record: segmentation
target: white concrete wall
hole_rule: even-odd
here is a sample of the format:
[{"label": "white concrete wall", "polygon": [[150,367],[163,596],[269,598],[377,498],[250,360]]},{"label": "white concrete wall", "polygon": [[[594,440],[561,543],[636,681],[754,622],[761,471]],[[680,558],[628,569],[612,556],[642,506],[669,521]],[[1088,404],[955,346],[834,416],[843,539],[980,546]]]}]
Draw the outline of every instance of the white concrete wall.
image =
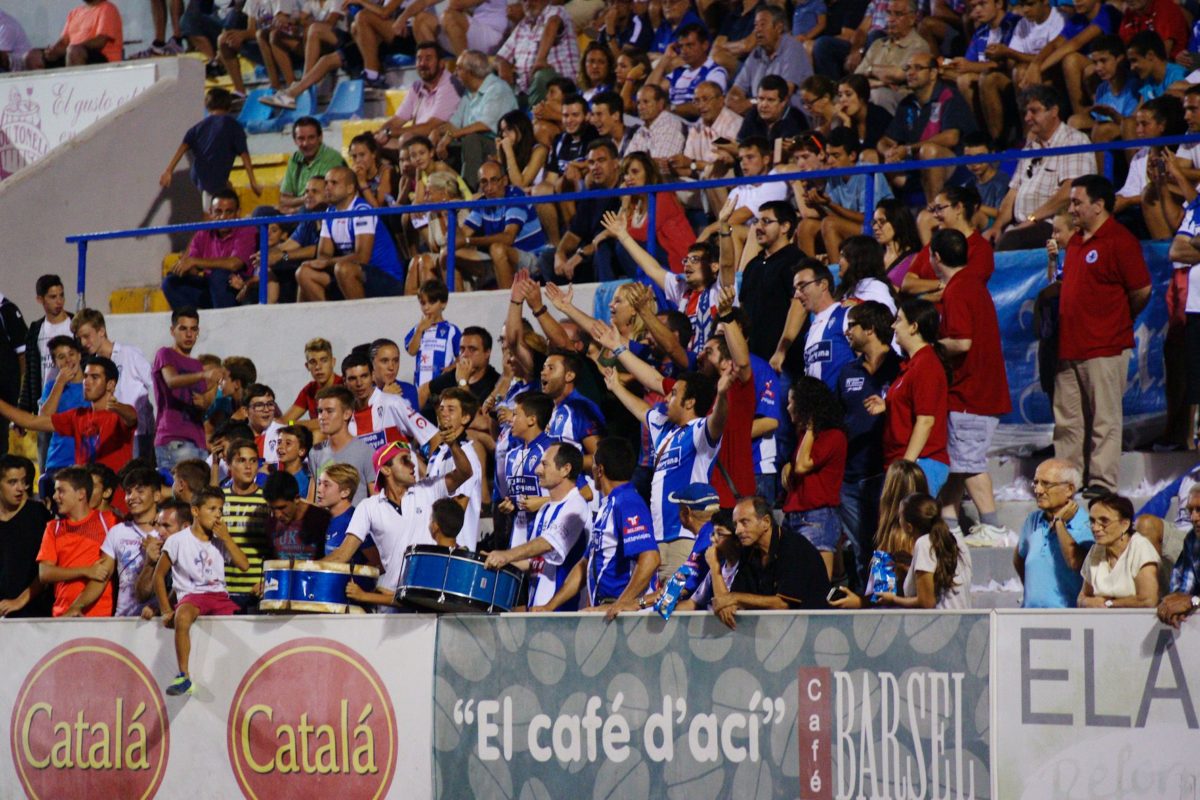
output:
[{"label": "white concrete wall", "polygon": [[[310,377],[304,367],[303,343],[318,335],[331,341],[337,362],[358,344],[386,336],[402,344],[403,337],[418,321],[420,313],[416,297],[345,302],[272,305],[200,312],[200,337],[192,354],[211,353],[221,356],[241,355],[250,357],[256,364],[259,380],[272,387],[281,405],[286,407]],[[508,291],[451,294],[445,317],[462,328],[480,324],[497,338],[508,312]],[[111,339],[139,347],[151,362],[158,347],[171,345],[169,313],[105,315]],[[591,314],[596,284],[575,287],[575,304]],[[414,369],[414,359],[402,351],[400,377],[411,382]],[[501,351],[497,341],[492,352],[492,365],[501,370]]]},{"label": "white concrete wall", "polygon": [[[6,258],[0,264],[0,292],[16,301],[31,319],[41,315],[33,296],[37,276],[51,271],[62,275],[69,299],[76,291],[76,248],[64,242],[67,235],[198,221],[201,213],[198,193],[188,185],[186,171],[177,172],[175,191],[163,192],[157,180],[188,128],[203,116],[203,66],[193,59],[159,59],[154,61],[159,77],[155,85],[107,117],[79,132],[72,140],[0,184],[0,237]],[[89,250],[88,297],[91,304],[107,312],[109,292],[120,287],[157,284],[161,261],[173,243],[166,236],[140,240],[130,239],[92,244]],[[119,81],[120,68],[113,68],[114,82]],[[0,96],[4,96],[4,81],[0,78]]]}]

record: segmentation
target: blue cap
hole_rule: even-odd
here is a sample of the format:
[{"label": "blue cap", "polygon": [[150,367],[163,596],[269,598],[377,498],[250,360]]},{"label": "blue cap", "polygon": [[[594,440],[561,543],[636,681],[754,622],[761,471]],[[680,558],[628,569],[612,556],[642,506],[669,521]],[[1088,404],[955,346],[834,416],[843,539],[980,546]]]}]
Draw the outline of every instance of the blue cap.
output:
[{"label": "blue cap", "polygon": [[669,494],[668,499],[672,502],[696,511],[716,511],[719,507],[719,496],[710,484],[695,482],[678,491]]}]

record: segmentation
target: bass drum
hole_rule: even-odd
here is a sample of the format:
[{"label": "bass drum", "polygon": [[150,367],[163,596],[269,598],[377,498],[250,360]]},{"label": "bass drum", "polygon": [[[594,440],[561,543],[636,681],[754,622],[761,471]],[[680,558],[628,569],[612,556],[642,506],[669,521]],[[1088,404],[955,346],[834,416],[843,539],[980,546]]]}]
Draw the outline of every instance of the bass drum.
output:
[{"label": "bass drum", "polygon": [[436,545],[412,545],[406,551],[396,595],[397,602],[444,613],[493,612],[508,612],[516,605],[524,577],[521,571],[511,566],[496,570],[486,570],[484,557],[464,549],[452,549]]}]

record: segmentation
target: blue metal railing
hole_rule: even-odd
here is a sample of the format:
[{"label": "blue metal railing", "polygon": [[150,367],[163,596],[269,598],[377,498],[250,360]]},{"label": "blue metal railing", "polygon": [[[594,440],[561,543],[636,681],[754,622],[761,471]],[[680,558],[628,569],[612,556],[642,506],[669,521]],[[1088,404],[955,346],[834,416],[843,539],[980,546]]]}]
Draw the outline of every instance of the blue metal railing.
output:
[{"label": "blue metal railing", "polygon": [[[446,283],[453,292],[455,275],[457,218],[459,213],[497,206],[522,205],[646,194],[648,207],[647,240],[652,255],[655,249],[656,194],[660,192],[688,192],[785,181],[866,175],[863,208],[874,209],[874,175],[878,173],[909,172],[923,168],[961,166],[976,163],[995,163],[1087,153],[1105,153],[1105,172],[1111,175],[1112,151],[1155,146],[1173,146],[1200,142],[1200,133],[1179,136],[1024,150],[1014,150],[915,162],[861,164],[850,167],[796,172],[778,172],[763,176],[725,178],[658,184],[651,187],[624,187],[540,196],[513,197],[362,209],[190,223],[125,230],[79,234],[66,237],[67,242],[77,246],[77,291],[82,305],[86,290],[88,246],[90,242],[253,226],[259,229],[260,264],[259,269],[259,304],[266,304],[269,271],[267,237],[268,226],[275,223],[286,224],[366,216],[379,217],[409,213],[448,212]],[[865,213],[863,228],[869,235],[871,214]]]}]

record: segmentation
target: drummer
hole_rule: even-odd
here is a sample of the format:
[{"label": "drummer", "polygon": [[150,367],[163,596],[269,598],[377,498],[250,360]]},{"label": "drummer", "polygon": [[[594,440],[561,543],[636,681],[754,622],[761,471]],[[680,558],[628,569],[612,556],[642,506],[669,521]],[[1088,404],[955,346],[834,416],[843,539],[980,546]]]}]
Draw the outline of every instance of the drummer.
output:
[{"label": "drummer", "polygon": [[379,492],[358,504],[347,528],[343,543],[325,558],[324,562],[349,563],[364,541],[372,539],[378,549],[383,569],[378,586],[379,590],[394,593],[401,573],[405,551],[410,545],[428,542],[431,509],[435,501],[452,496],[472,474],[471,464],[461,445],[463,431],[461,426],[447,432],[448,445],[455,468],[449,473],[417,480],[415,456],[406,442],[390,442],[375,450],[372,466],[378,473],[376,486]]},{"label": "drummer", "polygon": [[[466,513],[461,505],[454,500],[445,498],[435,501],[432,507],[429,529],[430,536],[435,544],[452,550],[458,548],[457,539],[461,531]],[[395,593],[381,590],[367,591],[357,583],[351,580],[347,587],[347,598],[353,602],[371,604],[381,606],[396,606]]]}]

